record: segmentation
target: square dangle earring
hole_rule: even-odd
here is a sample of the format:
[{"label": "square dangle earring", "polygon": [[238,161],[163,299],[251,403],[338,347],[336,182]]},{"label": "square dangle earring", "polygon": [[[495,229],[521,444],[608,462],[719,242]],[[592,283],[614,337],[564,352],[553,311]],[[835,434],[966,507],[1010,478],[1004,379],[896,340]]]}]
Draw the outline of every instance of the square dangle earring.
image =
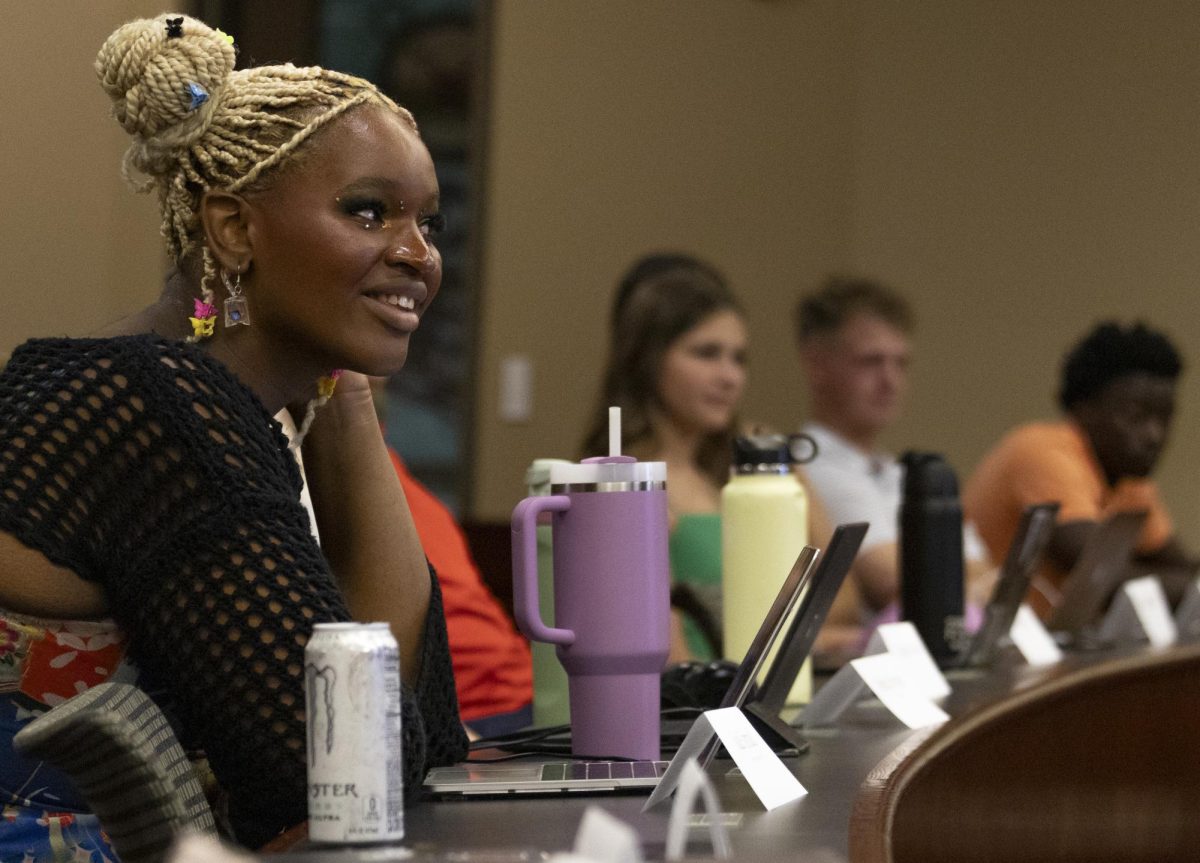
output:
[{"label": "square dangle earring", "polygon": [[239,269],[236,273],[236,279],[232,282],[227,271],[222,270],[221,277],[228,295],[224,302],[225,318],[224,322],[226,327],[231,327],[237,325],[250,325],[250,317],[247,301],[242,292],[240,281],[241,274]]}]

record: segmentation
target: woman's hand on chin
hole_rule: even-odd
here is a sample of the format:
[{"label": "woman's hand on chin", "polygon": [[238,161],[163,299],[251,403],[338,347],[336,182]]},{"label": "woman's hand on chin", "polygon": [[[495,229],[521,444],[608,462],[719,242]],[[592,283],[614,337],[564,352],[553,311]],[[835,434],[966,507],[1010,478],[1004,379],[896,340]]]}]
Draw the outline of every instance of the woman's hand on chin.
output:
[{"label": "woman's hand on chin", "polygon": [[[336,405],[343,409],[351,408],[368,411],[372,418],[376,417],[376,398],[372,383],[373,378],[361,373],[347,370],[340,373],[333,394],[330,400],[330,405]],[[379,390],[380,397],[382,397],[382,389]]]},{"label": "woman's hand on chin", "polygon": [[[305,442],[306,451],[314,432],[319,432],[315,437],[320,438],[329,434],[337,434],[348,423],[378,426],[379,420],[371,377],[357,372],[343,371],[337,378],[333,393],[326,404],[317,410],[314,419],[313,428]],[[309,400],[290,402],[287,408],[299,428],[308,410]],[[310,398],[318,398],[315,384]],[[378,392],[382,398],[382,388]]]},{"label": "woman's hand on chin", "polygon": [[333,426],[344,431],[347,427],[358,428],[368,428],[382,440],[380,425],[384,379],[371,377],[358,372],[344,371],[337,380],[333,394],[328,402],[317,414],[315,426],[324,418],[327,426]]}]

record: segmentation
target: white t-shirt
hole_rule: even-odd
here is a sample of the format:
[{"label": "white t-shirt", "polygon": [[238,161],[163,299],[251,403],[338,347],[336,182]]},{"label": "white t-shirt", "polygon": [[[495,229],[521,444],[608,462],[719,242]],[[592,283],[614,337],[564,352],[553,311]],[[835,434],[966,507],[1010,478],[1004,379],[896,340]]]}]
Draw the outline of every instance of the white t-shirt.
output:
[{"label": "white t-shirt", "polygon": [[[833,431],[819,424],[810,422],[801,429],[816,441],[818,450],[816,458],[804,466],[804,471],[834,525],[860,521],[868,522],[870,526],[863,542],[863,550],[886,543],[898,543],[898,521],[903,491],[904,469],[894,456],[886,453],[866,454]],[[964,556],[970,560],[987,560],[986,550],[971,523],[964,523]]]}]

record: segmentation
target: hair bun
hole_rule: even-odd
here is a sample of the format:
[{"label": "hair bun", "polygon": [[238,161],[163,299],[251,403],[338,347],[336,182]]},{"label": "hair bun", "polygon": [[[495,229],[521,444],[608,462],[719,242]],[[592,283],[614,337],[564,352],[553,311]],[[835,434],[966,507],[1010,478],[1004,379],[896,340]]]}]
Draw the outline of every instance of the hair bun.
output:
[{"label": "hair bun", "polygon": [[113,101],[113,116],[135,140],[127,157],[132,166],[149,175],[160,174],[169,169],[175,154],[205,132],[221,89],[234,67],[235,51],[229,37],[194,18],[174,13],[165,13],[153,19],[139,19],[123,25],[108,37],[98,54],[94,65],[102,87]]}]

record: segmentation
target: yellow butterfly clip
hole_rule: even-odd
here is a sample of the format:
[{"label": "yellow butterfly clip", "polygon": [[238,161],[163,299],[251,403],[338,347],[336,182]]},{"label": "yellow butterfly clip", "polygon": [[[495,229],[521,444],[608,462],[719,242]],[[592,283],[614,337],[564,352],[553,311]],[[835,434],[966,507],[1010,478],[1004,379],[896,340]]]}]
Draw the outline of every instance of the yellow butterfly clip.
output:
[{"label": "yellow butterfly clip", "polygon": [[188,317],[193,327],[195,337],[208,337],[213,336],[216,316],[204,318]]}]

